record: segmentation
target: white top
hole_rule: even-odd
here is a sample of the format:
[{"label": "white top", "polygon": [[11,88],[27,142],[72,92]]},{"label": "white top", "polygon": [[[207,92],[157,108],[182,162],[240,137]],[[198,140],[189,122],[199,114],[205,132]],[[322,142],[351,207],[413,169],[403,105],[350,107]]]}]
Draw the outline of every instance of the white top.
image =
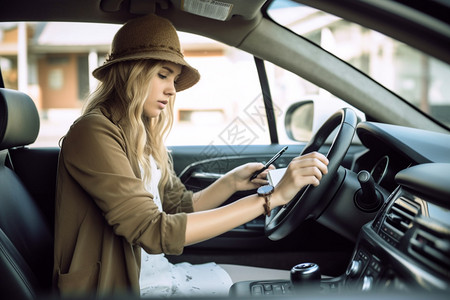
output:
[{"label": "white top", "polygon": [[[141,296],[157,297],[182,296],[226,296],[232,283],[230,276],[219,266],[214,263],[209,263],[198,265],[192,265],[188,263],[173,264],[168,261],[164,254],[148,254],[142,248],[141,257],[140,288]],[[146,185],[146,189],[154,196],[153,200],[162,213],[162,206],[158,189],[158,185],[161,178],[161,171],[159,170],[153,157],[151,155],[150,160],[152,173],[151,179],[151,183]],[[143,172],[141,167],[141,174]]]}]

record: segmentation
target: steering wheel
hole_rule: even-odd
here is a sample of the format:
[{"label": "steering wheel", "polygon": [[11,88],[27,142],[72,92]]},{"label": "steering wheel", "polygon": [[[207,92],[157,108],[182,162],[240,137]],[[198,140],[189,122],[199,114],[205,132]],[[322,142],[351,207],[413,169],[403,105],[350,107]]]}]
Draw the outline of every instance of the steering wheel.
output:
[{"label": "steering wheel", "polygon": [[333,195],[329,195],[332,185],[336,183],[334,179],[340,165],[352,141],[358,120],[355,112],[349,108],[343,108],[335,113],[324,123],[302,151],[301,155],[316,151],[323,145],[330,134],[337,128],[339,129],[326,156],[329,160],[328,169],[328,173],[323,176],[319,186],[308,185],[301,189],[293,199],[286,205],[273,209],[270,217],[266,216],[265,223],[265,233],[268,238],[272,240],[278,240],[288,235],[300,225],[305,220],[312,217],[317,217],[326,206]]}]

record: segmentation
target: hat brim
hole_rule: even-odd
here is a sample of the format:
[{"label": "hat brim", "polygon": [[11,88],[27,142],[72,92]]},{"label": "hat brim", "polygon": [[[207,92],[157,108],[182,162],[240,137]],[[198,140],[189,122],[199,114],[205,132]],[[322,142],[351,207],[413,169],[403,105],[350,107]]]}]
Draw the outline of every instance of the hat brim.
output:
[{"label": "hat brim", "polygon": [[137,53],[113,59],[113,60],[105,62],[103,65],[94,70],[92,74],[96,79],[101,80],[111,65],[120,62],[134,60],[149,60],[151,59],[171,62],[182,66],[182,72],[177,80],[176,91],[179,92],[189,88],[196,84],[200,79],[200,75],[198,71],[187,63],[184,59],[178,55],[164,51],[152,51],[150,56],[147,51],[147,53]]}]

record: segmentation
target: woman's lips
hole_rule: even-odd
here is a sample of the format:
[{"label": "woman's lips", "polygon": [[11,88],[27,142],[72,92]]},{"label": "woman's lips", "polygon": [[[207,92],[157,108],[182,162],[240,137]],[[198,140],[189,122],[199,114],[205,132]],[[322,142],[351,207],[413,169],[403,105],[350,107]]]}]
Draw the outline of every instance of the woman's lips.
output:
[{"label": "woman's lips", "polygon": [[160,109],[164,109],[168,102],[167,100],[162,100],[158,101],[158,102]]}]

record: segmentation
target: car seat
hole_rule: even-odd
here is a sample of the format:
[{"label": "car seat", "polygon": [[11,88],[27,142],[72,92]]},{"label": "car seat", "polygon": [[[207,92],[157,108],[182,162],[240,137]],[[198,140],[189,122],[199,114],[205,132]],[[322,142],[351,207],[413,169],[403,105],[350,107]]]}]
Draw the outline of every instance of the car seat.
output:
[{"label": "car seat", "polygon": [[30,97],[23,93],[11,89],[0,88],[0,272],[1,276],[0,283],[0,294],[3,299],[33,299],[40,295],[49,293],[51,289],[53,261],[53,235],[47,221],[26,187],[15,171],[11,156],[11,152],[34,142],[38,134],[40,124],[38,112],[34,103]]}]

